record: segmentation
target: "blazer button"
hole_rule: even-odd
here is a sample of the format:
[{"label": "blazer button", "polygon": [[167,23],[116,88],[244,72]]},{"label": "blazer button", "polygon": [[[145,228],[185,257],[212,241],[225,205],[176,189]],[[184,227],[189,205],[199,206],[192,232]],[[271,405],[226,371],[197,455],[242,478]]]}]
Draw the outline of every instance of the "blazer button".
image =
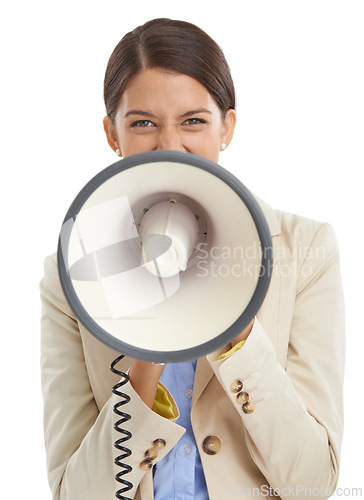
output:
[{"label": "blazer button", "polygon": [[238,403],[243,405],[249,401],[249,395],[248,393],[243,391],[238,394],[237,395],[237,399]]},{"label": "blazer button", "polygon": [[145,459],[145,460],[141,462],[139,466],[142,470],[146,471],[152,468],[153,466],[153,464],[151,460],[149,459]]},{"label": "blazer button", "polygon": [[166,445],[166,444],[165,440],[159,438],[153,441],[153,446],[156,450],[160,450],[164,448]]},{"label": "blazer button", "polygon": [[230,389],[233,393],[238,393],[242,391],[243,385],[242,381],[238,380],[236,380],[231,384]]},{"label": "blazer button", "polygon": [[255,408],[255,404],[251,401],[249,401],[242,405],[242,410],[243,408],[244,413],[249,414],[253,412],[254,412]]},{"label": "blazer button", "polygon": [[203,449],[206,454],[210,455],[214,455],[220,451],[221,447],[221,442],[219,438],[215,436],[207,436],[203,442]]},{"label": "blazer button", "polygon": [[152,447],[145,452],[145,458],[152,460],[156,459],[158,455],[158,451]]}]

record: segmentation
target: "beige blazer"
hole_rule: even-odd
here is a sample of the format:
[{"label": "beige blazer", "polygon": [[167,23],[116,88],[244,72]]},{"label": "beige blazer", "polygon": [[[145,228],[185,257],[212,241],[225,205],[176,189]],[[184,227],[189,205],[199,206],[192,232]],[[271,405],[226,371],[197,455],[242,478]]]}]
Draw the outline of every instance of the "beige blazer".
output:
[{"label": "beige blazer", "polygon": [[[267,296],[257,315],[253,329],[244,346],[234,354],[220,361],[217,357],[230,346],[198,360],[192,399],[191,420],[205,475],[210,500],[222,500],[233,498],[273,498],[273,487],[281,498],[326,498],[333,493],[338,480],[340,451],[343,427],[344,312],[337,243],[332,228],[328,225],[272,209],[258,198],[269,225],[273,242],[274,270]],[[118,399],[110,391],[119,378],[109,371],[109,365],[118,354],[98,341],[77,321],[66,300],[60,285],[55,254],[45,260],[45,275],[41,283],[42,313],[42,353],[41,357],[45,439],[49,480],[54,500],[114,500],[118,487],[113,475],[120,470],[113,462],[117,453],[113,442],[121,436],[112,428],[116,419],[112,407]],[[133,490],[124,495],[140,500],[153,500],[152,471],[140,468],[145,452],[156,439],[163,439],[166,444],[153,462],[158,462],[175,446],[185,430],[177,424],[158,415],[147,407],[128,383],[123,389],[132,398],[126,410],[133,418],[123,426],[134,435],[127,445],[133,452],[125,461],[134,468],[125,478],[134,484]],[[230,384],[241,379],[254,409],[251,413],[244,413]],[[220,451],[212,455],[205,452],[204,440],[213,435],[212,443],[221,443]],[[133,361],[126,357],[117,368],[126,372]]]}]

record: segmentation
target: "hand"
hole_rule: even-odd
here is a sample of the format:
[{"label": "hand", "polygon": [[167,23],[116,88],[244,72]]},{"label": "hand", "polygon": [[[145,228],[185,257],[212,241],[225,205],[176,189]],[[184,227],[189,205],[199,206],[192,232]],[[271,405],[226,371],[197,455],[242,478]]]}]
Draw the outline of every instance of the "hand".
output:
[{"label": "hand", "polygon": [[134,360],[129,372],[129,379],[132,386],[146,405],[152,410],[160,377],[164,369],[164,365],[156,365],[150,362]]},{"label": "hand", "polygon": [[255,317],[249,324],[236,338],[231,341],[231,347],[234,347],[235,345],[243,340],[246,340],[250,333],[254,325]]}]

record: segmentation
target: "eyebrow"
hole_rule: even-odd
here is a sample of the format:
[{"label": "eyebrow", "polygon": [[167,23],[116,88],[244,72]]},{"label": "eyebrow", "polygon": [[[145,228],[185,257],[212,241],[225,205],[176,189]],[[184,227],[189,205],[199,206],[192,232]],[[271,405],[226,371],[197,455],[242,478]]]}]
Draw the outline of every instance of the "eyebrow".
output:
[{"label": "eyebrow", "polygon": [[[178,119],[186,118],[193,115],[203,113],[207,113],[212,114],[212,112],[205,108],[197,108],[199,109],[192,110],[178,116]],[[148,117],[153,118],[157,118],[154,114],[140,110],[130,110],[125,114],[124,118],[126,118],[131,115],[136,115]]]}]

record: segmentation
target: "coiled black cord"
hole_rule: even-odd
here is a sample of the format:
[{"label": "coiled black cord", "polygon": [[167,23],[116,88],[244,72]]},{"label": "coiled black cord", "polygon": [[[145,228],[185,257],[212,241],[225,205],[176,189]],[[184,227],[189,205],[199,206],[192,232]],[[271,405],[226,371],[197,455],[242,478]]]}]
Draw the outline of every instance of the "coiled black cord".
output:
[{"label": "coiled black cord", "polygon": [[114,373],[122,377],[122,380],[112,388],[112,392],[116,395],[124,399],[116,403],[113,408],[114,413],[120,417],[121,417],[114,425],[114,429],[125,436],[114,442],[115,449],[124,452],[115,458],[114,463],[118,466],[124,469],[116,474],[115,477],[116,481],[117,481],[125,486],[117,491],[116,490],[115,496],[120,500],[131,500],[130,498],[122,495],[122,494],[132,489],[134,485],[121,477],[132,471],[132,467],[121,461],[130,456],[133,452],[128,448],[121,445],[123,443],[131,438],[132,434],[128,431],[120,427],[120,425],[131,419],[131,415],[121,411],[118,409],[130,401],[130,397],[126,394],[117,390],[129,381],[129,377],[127,374],[116,369],[115,365],[126,356],[120,355],[110,364],[110,370]]}]

